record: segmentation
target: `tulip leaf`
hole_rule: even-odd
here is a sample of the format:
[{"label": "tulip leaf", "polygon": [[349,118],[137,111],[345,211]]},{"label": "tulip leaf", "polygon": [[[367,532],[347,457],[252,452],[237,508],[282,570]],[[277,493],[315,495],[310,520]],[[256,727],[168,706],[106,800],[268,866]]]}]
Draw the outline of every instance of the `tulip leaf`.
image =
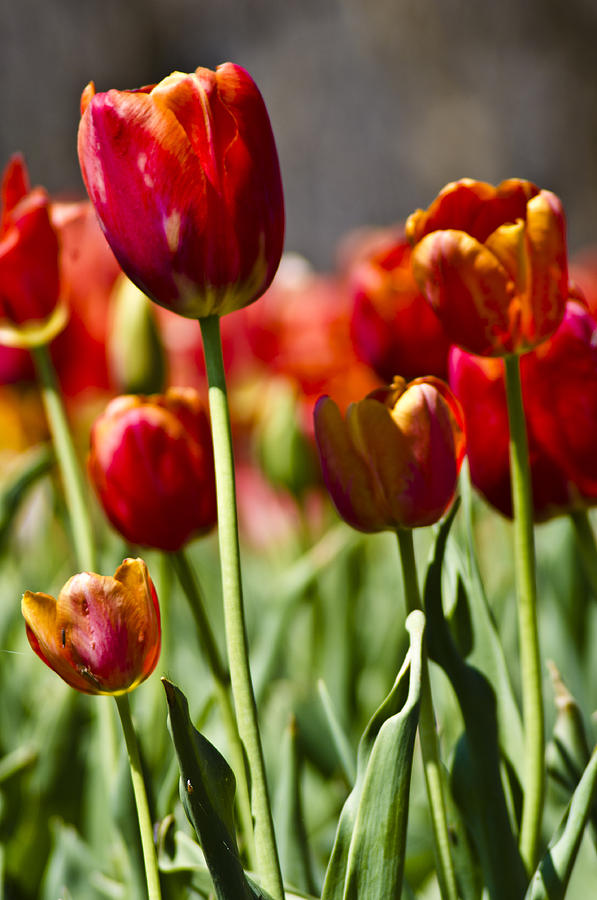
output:
[{"label": "tulip leaf", "polygon": [[498,735],[497,704],[495,691],[485,674],[462,658],[456,648],[443,612],[441,574],[447,539],[456,510],[454,507],[439,530],[432,560],[427,570],[424,595],[428,626],[427,642],[430,656],[445,672],[451,683],[460,706],[465,726],[465,735],[460,741],[453,771],[453,782],[456,801],[460,804],[472,835],[480,858],[488,891],[492,900],[514,900],[523,896],[527,881],[524,868],[512,829],[501,780]]},{"label": "tulip leaf", "polygon": [[415,611],[406,619],[410,637],[410,649],[390,693],[368,723],[358,748],[356,782],[343,807],[325,880],[322,900],[380,900],[400,896],[403,875],[411,766],[418,720],[423,638],[425,620],[421,611]]},{"label": "tulip leaf", "polygon": [[313,892],[315,890],[303,811],[301,792],[302,761],[298,741],[296,718],[292,717],[282,742],[282,757],[276,797],[275,811],[276,831],[278,838],[278,848],[281,867],[285,878],[296,887]]},{"label": "tulip leaf", "polygon": [[26,453],[20,455],[18,468],[4,481],[0,494],[0,546],[2,546],[9,535],[14,517],[25,494],[32,484],[42,477],[51,469],[55,462],[54,454],[50,445],[44,445],[33,448]]},{"label": "tulip leaf", "polygon": [[[581,710],[577,702],[565,685],[554,663],[548,662],[554,688],[557,713],[552,736],[546,752],[548,773],[570,793],[578,786],[583,771],[589,762],[590,751]],[[590,810],[591,830],[594,844],[597,841],[597,801],[594,800]]]},{"label": "tulip leaf", "polygon": [[497,705],[496,710],[500,747],[513,769],[518,770],[520,760],[524,755],[524,742],[522,720],[513,689],[500,637],[488,601],[477,562],[472,524],[472,501],[470,481],[463,472],[461,483],[464,517],[466,524],[466,547],[465,560],[454,541],[450,541],[446,558],[448,565],[455,564],[462,577],[463,586],[468,600],[472,638],[471,652],[467,654],[467,661],[481,671],[494,687]]},{"label": "tulip leaf", "polygon": [[568,884],[584,830],[588,820],[597,787],[597,747],[593,753],[567,808],[562,821],[535,873],[525,896],[525,900],[564,900]]},{"label": "tulip leaf", "polygon": [[333,703],[326,685],[321,678],[318,682],[318,689],[321,705],[325,715],[330,737],[340,765],[349,785],[354,783],[356,776],[354,753],[349,740],[341,724],[334,708]]},{"label": "tulip leaf", "polygon": [[245,876],[239,856],[233,821],[235,786],[234,774],[218,750],[202,735],[194,727],[190,719],[187,700],[181,690],[166,679],[162,679],[169,707],[169,726],[179,763],[181,775],[181,798],[188,817],[196,831],[211,875],[218,900],[251,900],[258,895],[252,890]]}]

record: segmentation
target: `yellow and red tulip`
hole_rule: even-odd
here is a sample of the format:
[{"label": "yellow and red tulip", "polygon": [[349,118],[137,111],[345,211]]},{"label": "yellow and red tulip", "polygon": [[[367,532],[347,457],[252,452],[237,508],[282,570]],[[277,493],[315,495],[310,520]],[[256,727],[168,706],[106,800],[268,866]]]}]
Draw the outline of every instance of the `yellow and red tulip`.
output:
[{"label": "yellow and red tulip", "polygon": [[560,200],[552,193],[523,180],[511,179],[496,186],[463,178],[446,186],[426,211],[418,210],[409,217],[406,227],[407,235],[413,247],[412,263],[414,276],[453,342],[469,352],[486,356],[501,356],[529,351],[551,336],[562,320],[568,295],[568,280],[564,214]]},{"label": "yellow and red tulip", "polygon": [[44,662],[73,688],[88,694],[121,694],[132,690],[152,673],[159,659],[161,640],[160,614],[156,592],[143,559],[126,559],[111,577],[85,572],[70,577],[56,599],[48,594],[26,591],[22,600],[22,610],[31,647]]},{"label": "yellow and red tulip", "polygon": [[445,383],[432,377],[415,380],[409,384],[397,377],[391,386],[374,391],[361,401],[350,406],[344,420],[335,403],[328,397],[319,398],[315,411],[315,431],[325,483],[339,513],[352,526],[362,531],[371,532],[428,525],[438,520],[446,511],[453,499],[464,451],[464,433],[460,407]]}]

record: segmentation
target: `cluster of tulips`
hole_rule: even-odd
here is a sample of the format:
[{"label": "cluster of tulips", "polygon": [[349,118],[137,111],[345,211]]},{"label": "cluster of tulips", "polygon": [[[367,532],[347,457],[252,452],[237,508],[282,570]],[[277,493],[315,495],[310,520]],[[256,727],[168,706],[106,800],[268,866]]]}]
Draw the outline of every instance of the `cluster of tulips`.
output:
[{"label": "cluster of tulips", "polygon": [[[575,524],[589,583],[597,587],[597,552],[586,510],[597,501],[597,308],[591,267],[568,263],[563,209],[557,196],[519,178],[492,185],[464,178],[445,187],[427,209],[414,212],[402,226],[352,232],[341,245],[336,273],[319,276],[300,257],[283,257],[284,203],[276,148],[264,101],[249,74],[229,62],[214,71],[201,68],[134,91],[96,93],[92,83],[83,91],[77,151],[90,202],[55,202],[40,188],[30,189],[24,161],[15,156],[3,174],[0,231],[0,415],[18,419],[13,450],[50,431],[68,512],[73,555],[78,568],[57,596],[26,590],[21,603],[29,643],[39,658],[78,692],[115,696],[129,754],[149,899],[181,895],[155,853],[154,825],[127,696],[159,666],[161,627],[157,592],[144,559],[126,558],[112,576],[96,572],[98,554],[87,489],[90,484],[108,521],[130,547],[166,551],[190,604],[227,736],[227,761],[192,725],[183,692],[163,678],[184,806],[202,850],[208,881],[196,893],[220,899],[307,897],[317,888],[323,900],[378,900],[411,895],[404,879],[411,771],[418,733],[435,851],[435,884],[443,900],[563,898],[593,801],[597,764],[574,702],[567,708],[574,747],[587,747],[570,786],[571,805],[554,840],[546,849],[543,830],[546,777],[542,666],[537,624],[534,523],[569,513]],[[249,657],[238,536],[258,547],[277,542],[283,529],[315,528],[327,492],[341,518],[360,533],[397,533],[410,645],[394,686],[365,731],[321,886],[288,884],[276,840]],[[518,759],[500,716],[504,686],[470,661],[453,634],[442,595],[442,564],[459,504],[453,502],[461,478],[471,523],[470,482],[493,507],[513,521],[522,705]],[[467,802],[460,803],[440,747],[429,658],[445,670],[461,709],[470,777]],[[185,547],[217,526],[227,658],[223,657]],[[421,595],[411,530],[440,523]],[[75,444],[88,441],[86,480]],[[33,381],[39,383],[40,408],[28,410]],[[474,548],[468,545],[468,578],[475,571]],[[513,795],[508,806],[504,760]]]}]

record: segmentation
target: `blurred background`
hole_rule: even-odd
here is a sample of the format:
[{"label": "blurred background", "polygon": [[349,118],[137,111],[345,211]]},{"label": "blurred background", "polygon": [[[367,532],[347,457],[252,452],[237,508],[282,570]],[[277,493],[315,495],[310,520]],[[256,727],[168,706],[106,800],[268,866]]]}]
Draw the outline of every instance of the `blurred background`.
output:
[{"label": "blurred background", "polygon": [[133,87],[157,81],[174,69],[186,71],[231,60],[246,66],[259,84],[269,109],[280,155],[287,202],[287,248],[305,254],[319,269],[332,267],[337,239],[355,226],[393,223],[429,202],[446,182],[465,176],[496,182],[518,175],[560,194],[568,214],[570,249],[597,242],[597,4],[592,0],[537,0],[469,3],[464,0],[316,0],[281,3],[271,0],[79,0],[22,0],[18,4],[5,0],[0,5],[0,166],[17,148],[25,153],[33,180],[57,194],[82,192],[76,153],[79,95],[90,78],[99,90]]}]

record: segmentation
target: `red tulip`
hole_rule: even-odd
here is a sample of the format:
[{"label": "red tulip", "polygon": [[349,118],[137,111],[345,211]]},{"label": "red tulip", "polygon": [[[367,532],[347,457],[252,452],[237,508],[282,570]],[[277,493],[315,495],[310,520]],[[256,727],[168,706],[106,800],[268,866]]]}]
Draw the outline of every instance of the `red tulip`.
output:
[{"label": "red tulip", "polygon": [[350,406],[344,421],[335,403],[327,397],[320,398],[315,409],[315,432],[326,486],[341,516],[352,526],[362,531],[371,532],[428,525],[436,521],[445,513],[453,498],[464,453],[464,439],[462,415],[457,402],[446,385],[436,378],[418,379],[407,385],[403,379],[397,377],[390,387],[377,390],[361,401]]},{"label": "red tulip", "polygon": [[96,94],[92,83],[83,91],[78,146],[83,177],[107,239],[127,276],[156,302],[186,317],[197,318],[230,312],[254,302],[270,284],[282,253],[284,225],[283,195],[276,149],[266,108],[255,83],[244,69],[228,62],[213,71],[201,67],[191,74],[173,73],[158,84],[131,91],[112,91]]},{"label": "red tulip", "polygon": [[30,190],[24,160],[18,155],[12,158],[4,172],[1,186],[2,206],[0,218],[0,343],[15,347],[28,346],[49,341],[64,327],[66,320],[65,306],[60,301],[59,250],[58,238],[50,220],[48,195],[41,187]]},{"label": "red tulip", "polygon": [[116,529],[130,542],[170,551],[178,550],[194,535],[204,533],[213,527],[216,521],[216,507],[212,444],[208,419],[197,394],[191,389],[171,389],[163,395],[144,397],[128,395],[115,398],[93,425],[91,436],[91,447],[88,466],[90,476],[107,516]]},{"label": "red tulip", "polygon": [[31,647],[44,662],[72,687],[84,693],[118,695],[134,689],[152,673],[159,659],[161,639],[160,615],[156,591],[142,559],[126,559],[112,577],[84,572],[71,577],[61,590],[57,600],[48,594],[26,591],[22,600],[22,612],[26,622],[27,634]]},{"label": "red tulip", "polygon": [[349,287],[354,303],[351,326],[352,340],[358,356],[374,369],[385,382],[391,382],[396,374],[409,379],[426,375],[447,378],[447,359],[449,343],[439,320],[420,291],[411,270],[411,251],[402,229],[388,229],[379,233],[349,265],[348,274]]},{"label": "red tulip", "polygon": [[452,341],[469,352],[486,356],[501,356],[529,351],[552,335],[561,322],[568,296],[568,282],[564,214],[559,198],[527,181],[512,179],[495,186],[464,178],[445,187],[427,211],[419,210],[409,217],[406,227],[407,235],[413,247],[413,270],[416,280],[437,314]]},{"label": "red tulip", "polygon": [[[568,510],[593,504],[597,497],[597,322],[579,302],[569,301],[563,322],[553,337],[538,349],[521,357],[521,382],[527,425],[535,520],[540,521]],[[453,347],[450,357],[450,384],[463,408],[472,482],[491,504],[506,515],[512,515],[509,471],[508,420],[502,360],[481,359]]]}]

